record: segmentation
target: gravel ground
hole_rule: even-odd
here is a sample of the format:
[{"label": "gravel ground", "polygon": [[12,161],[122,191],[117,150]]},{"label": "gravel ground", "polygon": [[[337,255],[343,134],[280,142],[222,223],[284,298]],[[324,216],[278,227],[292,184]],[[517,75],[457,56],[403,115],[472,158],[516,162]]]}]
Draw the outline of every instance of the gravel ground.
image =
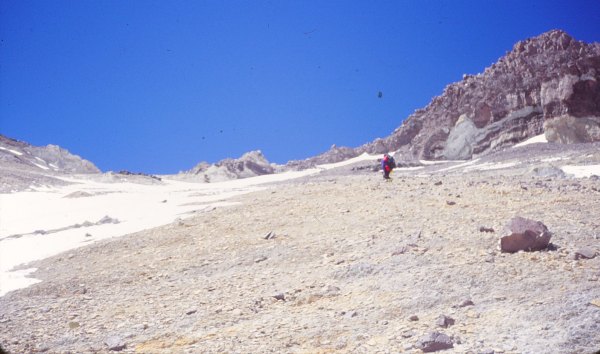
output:
[{"label": "gravel ground", "polygon": [[[269,189],[235,198],[241,205],[215,209],[174,224],[100,242],[28,265],[40,269],[32,275],[44,281],[0,298],[0,344],[11,353],[47,352],[234,353],[420,353],[419,343],[422,336],[436,331],[447,335],[454,345],[444,353],[593,353],[600,349],[600,257],[575,260],[575,253],[584,247],[598,253],[600,234],[600,181],[596,178],[573,179],[522,174],[523,169],[442,174],[427,166],[427,171],[398,173],[392,182],[384,182],[380,175],[365,169],[352,176],[350,170],[274,185]],[[552,249],[538,252],[500,253],[497,245],[504,225],[515,215],[542,221],[552,233]],[[442,314],[454,320],[453,324],[442,328],[437,322]]]}]

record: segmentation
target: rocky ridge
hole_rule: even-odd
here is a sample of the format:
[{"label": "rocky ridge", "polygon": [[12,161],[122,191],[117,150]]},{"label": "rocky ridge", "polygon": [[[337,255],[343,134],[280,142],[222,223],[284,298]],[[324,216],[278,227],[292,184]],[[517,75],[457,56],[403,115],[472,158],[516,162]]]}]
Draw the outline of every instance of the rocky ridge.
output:
[{"label": "rocky ridge", "polygon": [[179,173],[177,178],[202,182],[217,182],[235,179],[245,178],[274,173],[280,167],[269,162],[260,150],[257,150],[246,153],[237,159],[228,158],[220,161],[214,164],[210,164],[206,162],[201,162],[190,170]]},{"label": "rocky ridge", "polygon": [[478,75],[464,75],[462,81],[448,85],[440,96],[435,97],[426,107],[415,111],[389,136],[353,149],[336,147],[322,155],[302,161],[293,162],[294,166],[310,166],[322,161],[337,162],[349,157],[357,156],[364,152],[380,154],[385,152],[398,151],[403,160],[420,159],[468,159],[500,150],[537,135],[545,134],[549,142],[570,143],[600,141],[600,43],[585,43],[574,39],[563,31],[553,30],[536,37],[516,43],[511,51]]},{"label": "rocky ridge", "polygon": [[49,171],[63,173],[77,173],[81,174],[92,173],[100,173],[101,171],[91,162],[71,153],[67,150],[52,144],[43,147],[33,146],[27,143],[13,139],[0,135],[0,162],[4,168],[15,167],[13,168],[27,169],[38,172],[45,172]]},{"label": "rocky ridge", "polygon": [[36,146],[0,135],[0,193],[8,193],[46,185],[63,185],[67,183],[57,177],[73,174],[97,174],[101,171],[92,163],[56,145]]}]

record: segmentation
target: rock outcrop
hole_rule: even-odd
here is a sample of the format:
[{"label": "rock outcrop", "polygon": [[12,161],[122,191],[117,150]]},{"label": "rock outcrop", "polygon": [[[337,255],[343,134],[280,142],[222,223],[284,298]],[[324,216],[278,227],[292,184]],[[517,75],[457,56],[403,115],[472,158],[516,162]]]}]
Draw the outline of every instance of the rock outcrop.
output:
[{"label": "rock outcrop", "polygon": [[84,174],[101,172],[94,164],[56,145],[38,146],[33,146],[27,143],[13,139],[0,135],[0,165],[4,169],[16,169],[47,173],[49,172],[68,173],[80,173]]},{"label": "rock outcrop", "polygon": [[[536,37],[516,43],[513,49],[482,73],[475,75],[463,75],[462,81],[450,84],[424,108],[416,110],[391,135],[356,148],[350,157],[358,156],[364,152],[380,154],[385,152],[398,151],[404,159],[469,159],[475,156],[498,151],[534,136],[544,134],[549,142],[566,143],[576,143],[600,141],[600,43],[588,44],[574,39],[563,31],[553,30]],[[342,157],[333,150],[311,160],[334,158],[328,162],[337,162]]]},{"label": "rock outcrop", "polygon": [[179,177],[186,179],[194,179],[206,182],[216,182],[236,179],[245,178],[274,173],[277,166],[269,163],[260,150],[246,153],[238,159],[224,159],[214,164],[210,164],[206,162],[201,162],[190,170],[180,173]]}]

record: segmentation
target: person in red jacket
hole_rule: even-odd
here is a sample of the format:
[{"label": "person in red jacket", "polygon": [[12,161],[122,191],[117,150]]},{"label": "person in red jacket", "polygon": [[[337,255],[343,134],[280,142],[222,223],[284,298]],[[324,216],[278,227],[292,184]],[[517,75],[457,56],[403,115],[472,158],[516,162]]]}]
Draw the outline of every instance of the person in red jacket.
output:
[{"label": "person in red jacket", "polygon": [[386,180],[390,180],[390,176],[389,176],[392,171],[396,166],[394,158],[386,153],[383,158],[382,161],[383,178]]}]

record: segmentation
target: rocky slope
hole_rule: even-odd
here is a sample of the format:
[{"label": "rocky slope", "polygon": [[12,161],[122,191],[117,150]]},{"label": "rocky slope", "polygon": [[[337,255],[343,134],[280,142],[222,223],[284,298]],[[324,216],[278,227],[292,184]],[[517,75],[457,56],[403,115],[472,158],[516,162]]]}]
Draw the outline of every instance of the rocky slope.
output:
[{"label": "rocky slope", "polygon": [[66,183],[55,177],[70,174],[95,174],[101,172],[94,164],[55,145],[35,146],[0,135],[0,193],[5,193],[27,189],[32,186],[53,185],[61,185]]},{"label": "rocky slope", "polygon": [[260,150],[246,153],[241,157],[237,159],[225,159],[211,165],[205,162],[200,163],[190,170],[180,173],[177,177],[180,179],[191,180],[203,182],[217,182],[235,179],[252,177],[267,174],[271,174],[276,171],[277,165],[269,163]]},{"label": "rocky slope", "polygon": [[[298,181],[276,184],[262,191],[237,198],[241,205],[210,210],[178,223],[91,245],[31,264],[39,270],[32,275],[44,281],[0,298],[0,346],[13,353],[37,352],[218,353],[421,353],[430,338],[449,348],[441,353],[593,353],[600,348],[600,261],[598,243],[600,224],[594,210],[600,210],[600,184],[598,177],[577,179],[558,174],[539,173],[548,162],[600,165],[597,143],[564,148],[552,143],[520,148],[515,154],[491,154],[473,163],[431,165],[415,170],[397,170],[393,182],[384,182],[380,174],[348,167]],[[515,214],[543,222],[552,234],[552,248],[537,252],[501,253],[498,249],[503,227]],[[515,155],[523,165],[511,164]]]},{"label": "rocky slope", "polygon": [[35,146],[0,135],[0,162],[3,168],[20,168],[42,172],[50,171],[68,173],[100,173],[100,170],[92,163],[76,155],[72,154],[68,151],[55,145],[49,145],[41,147]]},{"label": "rocky slope", "polygon": [[503,149],[533,136],[545,133],[549,142],[574,143],[600,141],[600,43],[587,44],[574,39],[564,32],[555,30],[517,43],[512,50],[478,75],[464,75],[462,81],[448,85],[440,96],[434,98],[425,108],[417,110],[402,123],[391,135],[356,148],[353,153],[339,154],[340,148],[334,149],[320,156],[291,164],[309,166],[323,160],[334,162],[366,152],[381,153],[399,150],[404,159],[465,159]]}]

